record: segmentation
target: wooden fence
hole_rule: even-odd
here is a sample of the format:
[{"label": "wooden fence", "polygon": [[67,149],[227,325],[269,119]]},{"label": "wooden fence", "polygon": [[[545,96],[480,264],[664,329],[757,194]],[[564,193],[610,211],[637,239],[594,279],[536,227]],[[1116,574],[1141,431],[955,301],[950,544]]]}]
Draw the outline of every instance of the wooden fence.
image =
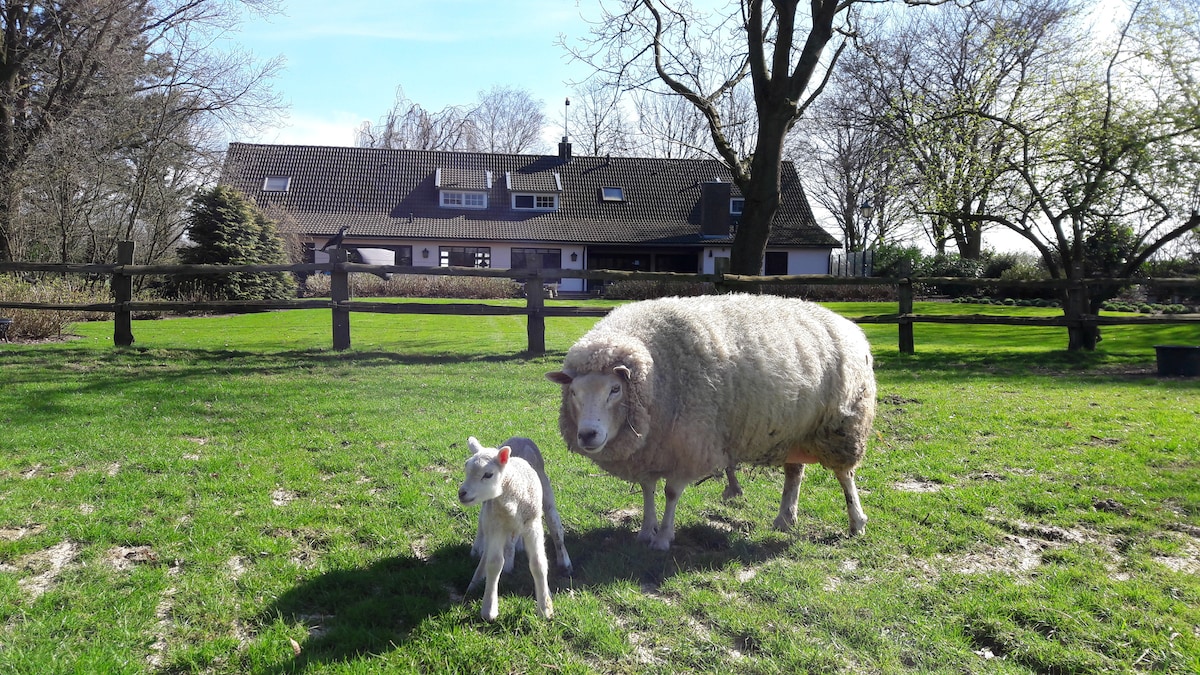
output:
[{"label": "wooden fence", "polygon": [[[528,353],[544,354],[546,317],[601,317],[608,313],[608,308],[546,305],[546,282],[551,279],[630,280],[708,282],[724,289],[757,292],[765,285],[836,286],[885,286],[897,288],[897,313],[858,317],[855,322],[867,324],[897,324],[900,353],[914,353],[913,325],[919,323],[1037,326],[1062,326],[1074,331],[1103,325],[1200,323],[1200,314],[1103,317],[1068,307],[1063,316],[1025,317],[985,314],[959,315],[925,315],[913,313],[913,286],[948,284],[975,287],[1003,286],[1007,288],[1058,289],[1067,295],[1078,294],[1085,298],[1088,287],[1147,284],[1193,292],[1200,290],[1200,279],[1103,279],[1024,281],[944,277],[855,278],[824,275],[760,276],[554,269],[531,270],[367,265],[347,262],[346,251],[335,250],[329,263],[273,265],[133,265],[133,243],[121,243],[116,264],[0,263],[0,272],[41,272],[111,276],[112,303],[74,304],[11,302],[0,299],[0,308],[110,312],[114,314],[114,345],[133,345],[132,313],[204,311],[235,313],[291,309],[329,309],[332,314],[332,348],[343,351],[351,346],[350,314],[356,312],[457,315],[524,315],[527,319]],[[135,302],[132,297],[132,279],[137,276],[164,275],[206,275],[238,272],[330,273],[331,298],[246,301],[179,302],[175,301]],[[523,284],[526,306],[520,307],[470,303],[437,304],[358,301],[350,299],[349,275],[355,273],[381,273],[509,278]]]}]

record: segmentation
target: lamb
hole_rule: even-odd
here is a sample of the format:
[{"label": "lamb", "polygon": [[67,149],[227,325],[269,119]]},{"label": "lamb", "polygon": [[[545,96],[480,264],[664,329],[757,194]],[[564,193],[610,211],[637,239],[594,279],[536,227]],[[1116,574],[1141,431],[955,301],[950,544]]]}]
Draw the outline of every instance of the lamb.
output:
[{"label": "lamb", "polygon": [[505,566],[506,550],[517,535],[523,539],[531,573],[534,580],[538,612],[544,619],[553,616],[553,607],[548,585],[546,557],[542,529],[542,484],[536,471],[526,460],[511,456],[512,448],[505,446],[498,449],[484,448],[475,437],[469,437],[468,442],[473,454],[465,463],[466,477],[458,492],[459,501],[466,506],[481,504],[479,525],[486,547],[467,590],[474,588],[487,576],[481,614],[484,620],[493,621],[498,617],[497,587],[501,569]]},{"label": "lamb", "polygon": [[[569,576],[572,572],[572,565],[564,541],[564,529],[556,507],[555,496],[545,469],[543,457],[536,443],[528,438],[514,436],[505,441],[501,447],[511,447],[511,456],[523,459],[537,472],[542,488],[542,509],[552,541],[555,547],[558,567],[562,573]],[[516,550],[523,548],[523,541],[514,534],[509,540],[505,550],[503,573],[511,572]],[[486,537],[483,526],[481,517],[471,551],[472,556],[481,557],[486,550]]]},{"label": "lamb", "polygon": [[[775,528],[785,530],[795,525],[799,490],[806,464],[819,463],[836,474],[845,496],[851,535],[863,533],[866,522],[853,476],[864,456],[875,413],[876,388],[869,345],[862,331],[853,323],[814,303],[765,295],[735,294],[689,298],[667,298],[633,303],[613,310],[567,352],[562,369],[546,376],[563,387],[558,427],[569,449],[587,457],[613,476],[640,484],[643,495],[643,522],[637,538],[659,550],[668,550],[674,537],[675,510],[682,491],[695,480],[724,471],[730,481],[726,497],[740,493],[734,470],[739,463],[784,466],[785,482]],[[655,495],[658,480],[664,480],[665,505],[661,525],[657,521]]]}]

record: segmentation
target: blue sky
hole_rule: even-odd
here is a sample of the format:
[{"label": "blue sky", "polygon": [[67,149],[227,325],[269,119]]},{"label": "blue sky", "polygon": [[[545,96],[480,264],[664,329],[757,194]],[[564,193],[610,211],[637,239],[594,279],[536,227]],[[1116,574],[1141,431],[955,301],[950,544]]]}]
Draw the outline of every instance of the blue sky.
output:
[{"label": "blue sky", "polygon": [[[580,8],[571,0],[387,0],[283,0],[282,14],[249,20],[229,39],[264,60],[282,55],[286,62],[273,87],[289,106],[282,124],[243,132],[237,141],[321,145],[352,145],[354,128],[365,120],[376,120],[391,107],[397,86],[402,86],[408,98],[430,110],[474,102],[478,92],[499,85],[523,88],[545,102],[548,120],[562,120],[563,101],[570,93],[569,81],[586,78],[590,70],[581,63],[569,64],[564,50],[556,44],[560,33],[570,41],[586,34],[587,24],[580,18]],[[562,132],[550,130],[550,138]]]}]

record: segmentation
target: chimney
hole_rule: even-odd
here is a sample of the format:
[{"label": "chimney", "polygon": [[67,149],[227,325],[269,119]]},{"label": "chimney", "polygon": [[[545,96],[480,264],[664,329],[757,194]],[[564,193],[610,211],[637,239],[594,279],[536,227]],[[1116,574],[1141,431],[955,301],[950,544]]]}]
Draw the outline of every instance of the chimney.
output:
[{"label": "chimney", "polygon": [[572,148],[567,136],[563,136],[561,141],[558,146],[560,160],[561,159],[566,162],[571,160]]},{"label": "chimney", "polygon": [[700,183],[701,191],[700,215],[701,223],[701,234],[707,236],[730,236],[730,204],[731,184],[715,181]]}]

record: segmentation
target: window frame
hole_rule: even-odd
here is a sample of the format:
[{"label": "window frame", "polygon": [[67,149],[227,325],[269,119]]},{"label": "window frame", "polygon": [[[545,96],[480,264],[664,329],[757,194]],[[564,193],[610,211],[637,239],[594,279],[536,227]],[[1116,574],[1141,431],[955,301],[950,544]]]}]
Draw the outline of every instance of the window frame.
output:
[{"label": "window frame", "polygon": [[[745,199],[741,197],[736,198],[730,198],[730,215],[739,216],[743,214],[744,210]],[[735,209],[735,204],[737,205]]]},{"label": "window frame", "polygon": [[[488,196],[486,192],[463,190],[441,190],[439,196],[439,206],[442,208],[448,208],[478,210],[486,209],[488,205]],[[478,199],[482,203],[468,203],[468,200]],[[451,197],[458,197],[458,202],[449,201]]]},{"label": "window frame", "polygon": [[438,267],[449,267],[453,266],[464,267],[469,265],[453,265],[455,254],[462,256],[471,255],[472,264],[468,267],[480,268],[491,268],[491,247],[453,246],[438,246]]},{"label": "window frame", "polygon": [[[291,176],[268,175],[264,177],[262,188],[263,192],[289,192]],[[278,183],[281,179],[283,183],[282,187],[278,187]]]},{"label": "window frame", "polygon": [[[615,186],[603,186],[600,188],[601,192],[601,202],[607,202],[618,203],[626,201],[623,188]],[[611,195],[610,193],[616,193]]]},{"label": "window frame", "polygon": [[[513,210],[526,211],[535,211],[550,212],[559,210],[559,195],[555,194],[524,192],[517,193],[512,193],[511,204]],[[520,198],[528,198],[532,199],[532,206],[518,206],[517,201]],[[539,201],[549,200],[552,203],[548,206],[544,204],[539,205]]]}]

